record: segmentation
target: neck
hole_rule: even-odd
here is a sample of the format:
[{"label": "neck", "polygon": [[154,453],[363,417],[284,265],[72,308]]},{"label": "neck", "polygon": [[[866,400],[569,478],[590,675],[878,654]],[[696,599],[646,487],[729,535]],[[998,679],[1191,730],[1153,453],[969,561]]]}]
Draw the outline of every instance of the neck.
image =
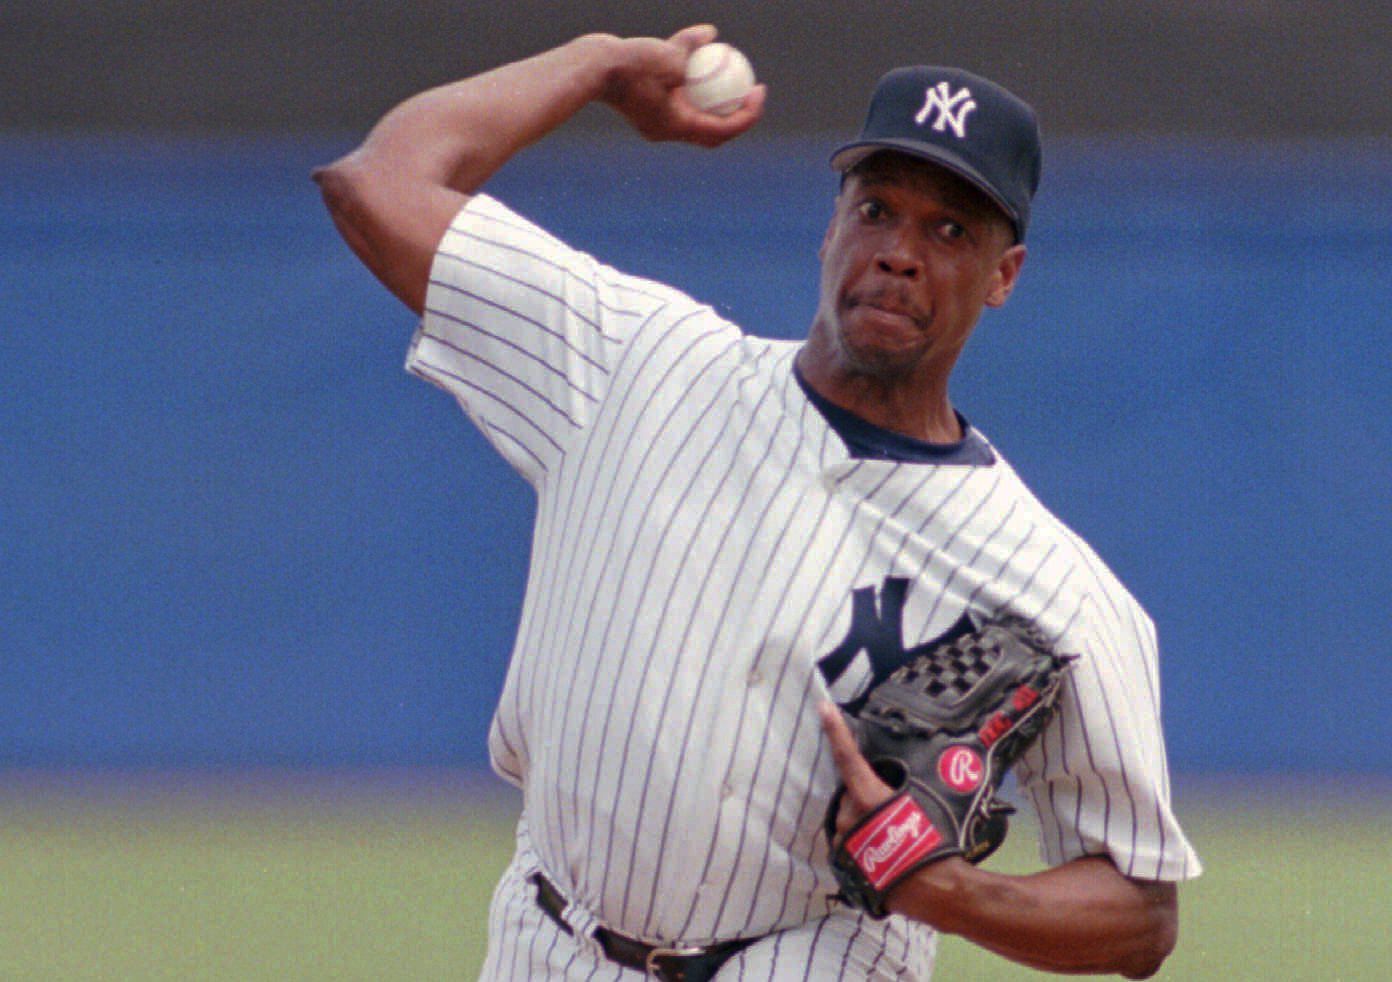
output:
[{"label": "neck", "polygon": [[951,444],[964,436],[948,394],[948,372],[927,366],[924,371],[902,375],[883,375],[862,371],[823,356],[815,339],[811,338],[797,355],[797,366],[807,384],[825,399],[875,425],[926,442]]}]

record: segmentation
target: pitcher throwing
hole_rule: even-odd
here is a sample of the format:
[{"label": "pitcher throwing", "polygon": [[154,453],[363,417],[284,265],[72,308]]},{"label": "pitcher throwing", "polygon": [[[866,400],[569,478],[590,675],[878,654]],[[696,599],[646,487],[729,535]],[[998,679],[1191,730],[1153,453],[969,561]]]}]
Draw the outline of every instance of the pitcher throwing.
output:
[{"label": "pitcher throwing", "polygon": [[[842,181],[819,252],[821,287],[805,343],[762,340],[673,288],[622,273],[553,236],[484,191],[505,162],[593,101],[611,105],[644,137],[716,146],[757,124],[765,97],[760,85],[728,116],[698,111],[683,93],[685,61],[716,32],[698,25],[665,40],[595,35],[409,99],[386,115],[357,150],[315,174],[337,227],[364,264],[420,318],[407,367],[450,394],[538,495],[525,610],[488,741],[494,769],[524,792],[515,856],[492,900],[485,979],[929,979],[938,931],[952,932],[1023,964],[1064,972],[1153,974],[1176,942],[1177,885],[1200,867],[1172,812],[1160,721],[1156,640],[1150,619],[1091,549],[1040,504],[989,441],[949,401],[948,379],[983,310],[1006,304],[1020,276],[1041,158],[1034,112],[1001,86],[958,69],[920,66],[890,71],[874,91],[864,130],[830,157]],[[940,819],[930,807],[906,825],[874,824],[897,789],[862,755],[841,711],[860,712],[874,688],[929,649],[1001,620],[1017,621],[1072,662],[1013,767],[1025,804],[1039,814],[1045,870],[1024,878],[973,865],[976,848],[913,854],[925,862],[859,900],[839,882],[831,857],[868,818],[878,835],[872,861]],[[946,786],[975,786],[986,757],[949,761]]]}]

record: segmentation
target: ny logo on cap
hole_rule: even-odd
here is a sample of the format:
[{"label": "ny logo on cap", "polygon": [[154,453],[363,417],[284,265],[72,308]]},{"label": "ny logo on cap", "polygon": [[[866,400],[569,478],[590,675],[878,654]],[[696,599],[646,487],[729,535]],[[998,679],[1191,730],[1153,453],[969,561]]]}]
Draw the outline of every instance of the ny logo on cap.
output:
[{"label": "ny logo on cap", "polygon": [[973,99],[970,90],[964,87],[952,95],[948,81],[943,81],[925,91],[925,103],[915,117],[915,122],[921,126],[928,120],[931,113],[936,109],[937,115],[932,127],[936,132],[944,132],[949,125],[958,138],[965,138],[965,124],[967,115],[978,106]]}]

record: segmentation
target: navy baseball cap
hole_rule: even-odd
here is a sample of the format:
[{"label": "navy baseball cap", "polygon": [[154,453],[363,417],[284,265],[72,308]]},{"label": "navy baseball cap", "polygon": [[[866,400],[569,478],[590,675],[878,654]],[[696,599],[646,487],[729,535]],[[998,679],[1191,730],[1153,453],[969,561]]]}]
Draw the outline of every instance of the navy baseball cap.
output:
[{"label": "navy baseball cap", "polygon": [[1013,222],[1018,242],[1024,240],[1032,198],[1039,184],[1042,158],[1038,122],[1032,107],[996,83],[961,69],[931,66],[895,68],[878,81],[860,137],[838,148],[831,157],[831,167],[844,173],[877,151],[892,150],[937,163],[960,176],[989,196]]}]

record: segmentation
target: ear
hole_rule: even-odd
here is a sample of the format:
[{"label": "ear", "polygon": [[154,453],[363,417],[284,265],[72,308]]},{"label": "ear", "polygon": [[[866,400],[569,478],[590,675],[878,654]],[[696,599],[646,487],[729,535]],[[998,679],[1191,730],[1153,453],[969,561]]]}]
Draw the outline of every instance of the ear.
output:
[{"label": "ear", "polygon": [[839,193],[833,201],[832,213],[828,221],[825,232],[817,253],[820,262],[825,260],[826,252],[833,236],[835,226],[839,218],[842,201],[842,193]]},{"label": "ear", "polygon": [[1026,247],[1022,244],[1014,244],[1007,249],[1000,256],[985,302],[988,307],[1002,307],[1011,294],[1017,281],[1026,256]]}]

